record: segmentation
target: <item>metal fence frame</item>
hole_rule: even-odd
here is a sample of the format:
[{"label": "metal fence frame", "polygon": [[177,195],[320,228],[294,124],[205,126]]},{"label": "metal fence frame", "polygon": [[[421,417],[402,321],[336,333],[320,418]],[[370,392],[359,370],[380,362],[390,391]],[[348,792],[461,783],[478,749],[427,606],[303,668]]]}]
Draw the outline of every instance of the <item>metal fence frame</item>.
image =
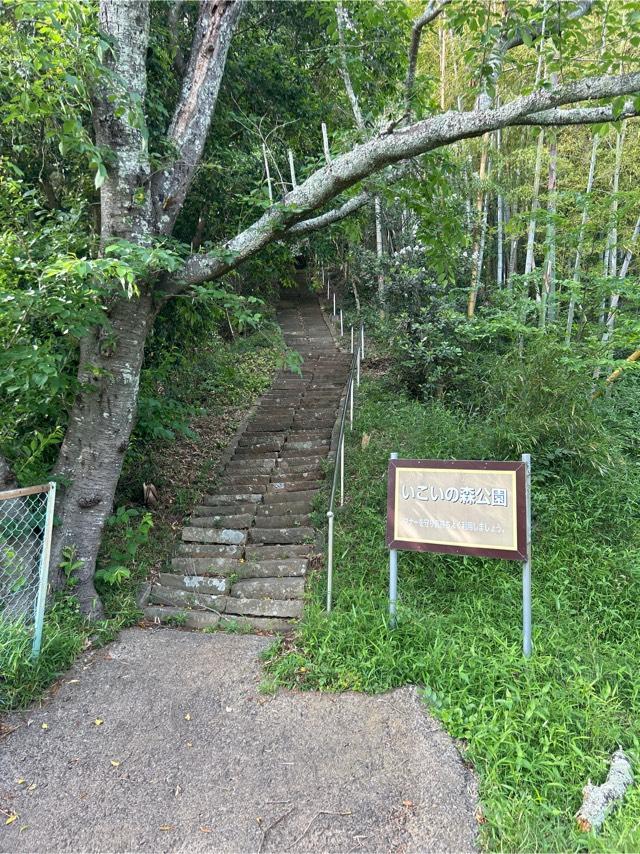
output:
[{"label": "metal fence frame", "polygon": [[[344,505],[345,443],[345,426],[348,411],[351,431],[353,427],[355,398],[355,390],[360,384],[361,361],[364,356],[364,324],[361,324],[359,330],[355,330],[352,324],[350,329],[351,353],[353,354],[340,416],[340,424],[337,447],[337,458],[334,465],[332,485],[327,511],[328,527],[327,554],[327,587],[326,610],[329,614],[332,609],[333,577],[334,560],[333,555],[334,523],[334,507],[339,473],[340,479],[340,506]],[[344,328],[342,307],[336,315],[336,295],[333,291],[333,313],[332,318],[334,322],[339,321],[340,336],[344,338]],[[329,299],[329,290],[326,297]]]},{"label": "metal fence frame", "polygon": [[38,582],[29,621],[33,623],[34,631],[32,649],[32,657],[37,658],[41,649],[45,607],[46,601],[53,525],[56,490],[56,485],[53,481],[44,485],[8,490],[0,493],[0,503],[7,501],[17,502],[27,497],[46,493],[46,501],[44,521],[41,533],[40,551],[38,561]]}]

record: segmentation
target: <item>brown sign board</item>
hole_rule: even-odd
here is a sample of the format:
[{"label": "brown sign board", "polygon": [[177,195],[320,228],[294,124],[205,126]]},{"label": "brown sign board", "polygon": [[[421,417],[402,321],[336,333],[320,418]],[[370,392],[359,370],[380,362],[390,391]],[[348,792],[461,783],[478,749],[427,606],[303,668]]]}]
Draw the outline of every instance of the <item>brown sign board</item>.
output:
[{"label": "brown sign board", "polygon": [[526,478],[525,463],[520,461],[428,460],[392,459],[389,464],[388,483],[387,544],[390,549],[437,552],[508,559],[523,561],[527,559],[526,532]]}]

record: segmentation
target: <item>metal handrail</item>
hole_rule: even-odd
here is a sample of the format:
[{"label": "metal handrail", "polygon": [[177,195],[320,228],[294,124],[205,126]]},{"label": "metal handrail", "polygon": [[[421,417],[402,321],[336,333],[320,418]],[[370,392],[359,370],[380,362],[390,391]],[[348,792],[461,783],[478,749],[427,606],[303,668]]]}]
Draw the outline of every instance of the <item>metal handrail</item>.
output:
[{"label": "metal handrail", "polygon": [[[359,388],[360,382],[360,366],[362,354],[364,350],[364,325],[361,324],[357,343],[354,347],[354,328],[351,326],[351,344],[353,356],[346,386],[346,392],[343,399],[337,447],[337,457],[334,467],[332,485],[327,513],[328,525],[327,568],[327,600],[326,609],[328,614],[331,610],[332,606],[333,574],[334,507],[338,478],[338,472],[340,472],[340,506],[344,506],[344,482],[345,428],[348,404],[350,420],[350,429],[353,430],[354,404],[354,385]],[[340,314],[340,321],[341,335],[344,335],[341,309]],[[335,307],[335,292],[334,295],[333,293]]]}]

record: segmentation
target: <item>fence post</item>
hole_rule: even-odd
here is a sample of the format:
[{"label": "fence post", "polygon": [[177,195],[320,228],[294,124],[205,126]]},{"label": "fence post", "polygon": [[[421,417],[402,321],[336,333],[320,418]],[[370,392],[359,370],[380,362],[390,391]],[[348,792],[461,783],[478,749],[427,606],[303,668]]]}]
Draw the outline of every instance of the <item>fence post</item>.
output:
[{"label": "fence post", "polygon": [[364,325],[362,322],[360,329],[360,336],[361,340],[360,344],[361,354],[362,359],[364,360],[365,356],[365,344],[364,329]]},{"label": "fence post", "polygon": [[351,329],[351,342],[350,351],[352,355],[354,352],[354,328],[352,324]]},{"label": "fence post", "polygon": [[340,312],[340,336],[342,337],[344,336],[343,315],[343,310],[341,307]]},{"label": "fence post", "polygon": [[41,649],[45,606],[46,602],[48,576],[56,492],[56,482],[50,482],[47,497],[45,520],[43,535],[42,548],[39,565],[39,581],[34,616],[34,636],[32,648],[32,658],[38,658]]},{"label": "fence post", "polygon": [[358,389],[360,385],[360,356],[361,352],[360,348],[358,348],[356,358],[356,368],[357,384]]},{"label": "fence post", "polygon": [[335,290],[333,293],[333,316],[335,319],[336,313],[336,299]]},{"label": "fence post", "polygon": [[327,594],[326,609],[327,613],[331,612],[332,604],[332,592],[333,570],[333,537],[334,515],[330,509],[327,513],[328,523],[328,547],[327,560],[328,564],[327,569]]},{"label": "fence post", "polygon": [[344,433],[343,431],[342,440],[340,446],[340,506],[344,506],[344,466],[345,446]]}]

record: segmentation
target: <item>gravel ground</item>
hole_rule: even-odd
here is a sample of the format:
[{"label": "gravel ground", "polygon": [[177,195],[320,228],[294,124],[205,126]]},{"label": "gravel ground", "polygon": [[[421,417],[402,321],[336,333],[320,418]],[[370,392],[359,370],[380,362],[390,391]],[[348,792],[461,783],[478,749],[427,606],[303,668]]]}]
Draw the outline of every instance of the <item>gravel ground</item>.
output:
[{"label": "gravel ground", "polygon": [[[128,629],[114,644],[79,661],[41,706],[5,722],[19,728],[0,743],[0,849],[4,852],[60,851],[379,852],[469,851],[475,849],[475,783],[452,742],[436,721],[425,713],[414,689],[404,688],[382,696],[283,692],[262,696],[260,654],[272,641],[264,637],[190,633],[173,629]],[[5,816],[19,816],[7,825]]]}]

